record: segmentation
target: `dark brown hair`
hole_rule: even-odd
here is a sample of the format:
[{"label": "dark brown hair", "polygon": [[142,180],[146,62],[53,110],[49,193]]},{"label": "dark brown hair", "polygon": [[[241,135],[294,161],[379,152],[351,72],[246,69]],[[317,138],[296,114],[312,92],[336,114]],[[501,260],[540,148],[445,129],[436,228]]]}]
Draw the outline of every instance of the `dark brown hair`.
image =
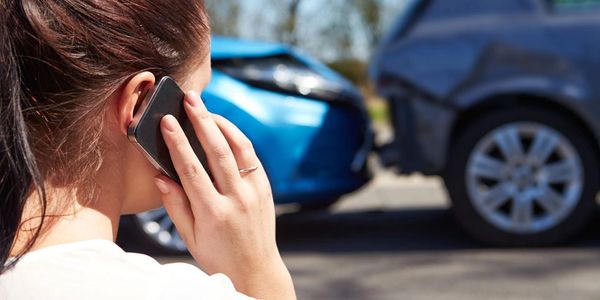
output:
[{"label": "dark brown hair", "polygon": [[[102,163],[100,148],[103,109],[107,98],[134,74],[143,71],[151,71],[158,77],[169,75],[177,77],[187,72],[190,66],[196,66],[208,55],[210,28],[203,1],[196,0],[0,0],[0,120],[0,275],[17,260],[5,266],[19,228],[27,198],[37,192],[42,225],[48,207],[44,186],[47,181],[74,185],[92,177]],[[41,224],[16,259],[31,249],[40,234]]]}]

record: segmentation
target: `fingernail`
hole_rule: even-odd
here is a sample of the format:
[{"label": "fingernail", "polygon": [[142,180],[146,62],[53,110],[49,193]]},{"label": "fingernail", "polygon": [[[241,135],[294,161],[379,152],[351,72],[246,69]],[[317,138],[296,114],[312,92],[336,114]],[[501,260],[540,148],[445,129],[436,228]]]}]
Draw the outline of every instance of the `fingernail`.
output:
[{"label": "fingernail", "polygon": [[177,129],[177,121],[174,116],[170,115],[166,115],[163,119],[163,122],[166,129],[171,132],[175,132]]},{"label": "fingernail", "polygon": [[167,184],[167,183],[162,180],[158,178],[155,178],[155,184],[159,190],[162,194],[168,194],[170,190]]}]

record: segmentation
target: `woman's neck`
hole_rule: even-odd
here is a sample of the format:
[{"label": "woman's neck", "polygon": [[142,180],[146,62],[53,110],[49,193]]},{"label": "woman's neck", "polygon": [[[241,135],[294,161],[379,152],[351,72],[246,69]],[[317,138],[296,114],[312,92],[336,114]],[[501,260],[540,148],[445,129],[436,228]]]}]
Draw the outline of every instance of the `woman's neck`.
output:
[{"label": "woman's neck", "polygon": [[[89,200],[78,197],[78,193],[72,190],[50,188],[47,192],[47,216],[44,221],[42,233],[30,250],[35,250],[54,245],[94,239],[101,239],[115,241],[120,217],[120,208],[119,197],[108,191],[101,191],[102,199]],[[31,196],[27,201],[27,205],[24,212],[22,228],[18,232],[11,256],[19,254],[26,246],[35,230],[39,226],[40,218],[39,199],[35,196]]]}]

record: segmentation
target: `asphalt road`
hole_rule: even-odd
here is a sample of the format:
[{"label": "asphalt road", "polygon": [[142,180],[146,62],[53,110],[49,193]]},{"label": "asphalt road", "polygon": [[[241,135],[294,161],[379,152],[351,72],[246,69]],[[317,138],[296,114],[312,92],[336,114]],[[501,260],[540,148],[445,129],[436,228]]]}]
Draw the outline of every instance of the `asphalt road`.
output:
[{"label": "asphalt road", "polygon": [[[278,241],[285,260],[292,273],[300,299],[571,299],[600,299],[600,215],[585,233],[568,243],[554,248],[534,249],[495,249],[487,247],[469,238],[453,220],[447,204],[447,197],[438,178],[410,177],[400,178],[388,173],[382,173],[365,189],[347,197],[331,211],[300,214],[282,212],[278,219]],[[162,261],[184,260],[192,262],[189,258],[169,258]]]}]

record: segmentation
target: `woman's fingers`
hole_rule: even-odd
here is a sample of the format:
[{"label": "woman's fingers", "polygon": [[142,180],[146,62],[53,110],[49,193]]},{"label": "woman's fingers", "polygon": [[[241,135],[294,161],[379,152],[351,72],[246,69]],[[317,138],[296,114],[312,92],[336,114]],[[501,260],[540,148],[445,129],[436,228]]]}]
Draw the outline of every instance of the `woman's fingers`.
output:
[{"label": "woman's fingers", "polygon": [[235,189],[241,180],[235,159],[231,149],[212,117],[212,114],[208,112],[198,94],[194,92],[189,92],[185,98],[185,106],[187,113],[205,153],[218,190],[222,193],[226,193]]},{"label": "woman's fingers", "polygon": [[190,237],[194,238],[194,215],[190,205],[190,203],[183,189],[179,185],[163,175],[160,175],[155,178],[155,183],[161,194],[161,200],[170,217],[183,238]]},{"label": "woman's fingers", "polygon": [[250,140],[232,123],[220,115],[213,114],[213,118],[219,129],[220,129],[228,143],[235,157],[239,169],[246,169],[260,166],[260,162],[257,156]]},{"label": "woman's fingers", "polygon": [[170,115],[166,115],[161,122],[161,131],[166,144],[169,150],[171,159],[183,186],[188,195],[194,196],[191,202],[192,208],[205,209],[207,205],[211,205],[203,202],[216,198],[217,194],[211,181],[206,171],[198,159],[191,146],[181,127],[175,118]]},{"label": "woman's fingers", "polygon": [[222,116],[217,115],[213,115],[214,120],[229,144],[235,157],[240,170],[257,168],[259,168],[247,174],[242,174],[242,177],[249,180],[253,183],[254,187],[264,191],[270,191],[270,185],[266,174],[250,140],[233,124]]}]

